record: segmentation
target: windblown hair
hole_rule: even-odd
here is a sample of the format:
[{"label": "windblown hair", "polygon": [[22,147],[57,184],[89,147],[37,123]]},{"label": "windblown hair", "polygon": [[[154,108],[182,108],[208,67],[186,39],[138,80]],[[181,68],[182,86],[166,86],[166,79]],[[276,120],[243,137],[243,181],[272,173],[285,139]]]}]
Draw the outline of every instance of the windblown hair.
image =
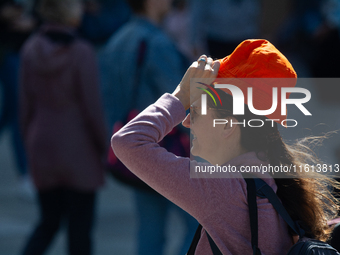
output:
[{"label": "windblown hair", "polygon": [[[328,239],[331,231],[327,225],[327,221],[336,217],[339,209],[338,203],[329,188],[339,188],[339,183],[333,179],[320,174],[308,175],[301,174],[299,175],[291,175],[287,173],[279,178],[274,173],[273,176],[278,187],[277,194],[286,209],[294,221],[298,221],[302,228],[306,231],[306,235],[313,238],[324,241]],[[249,111],[247,105],[245,105],[245,115],[232,115],[233,104],[233,100],[232,96],[218,89],[216,89],[222,100],[223,106],[215,106],[214,102],[208,96],[208,105],[212,108],[216,108],[215,115],[218,118],[224,118],[231,117],[242,123],[243,119],[247,122],[251,119],[261,119],[266,123],[261,127],[254,128],[247,126],[239,125],[241,129],[241,146],[248,151],[255,151],[260,159],[269,162],[272,166],[289,165],[304,166],[305,164],[314,165],[320,163],[310,147],[321,143],[323,139],[327,138],[327,135],[320,137],[308,137],[298,141],[293,145],[287,145],[283,140],[278,130],[276,122],[265,121],[266,117],[255,115]],[[266,158],[260,158],[264,151]]]},{"label": "windblown hair", "polygon": [[81,18],[82,10],[82,5],[81,0],[41,0],[38,9],[38,11],[42,17],[45,21],[59,24],[68,25],[72,19],[79,19]]}]

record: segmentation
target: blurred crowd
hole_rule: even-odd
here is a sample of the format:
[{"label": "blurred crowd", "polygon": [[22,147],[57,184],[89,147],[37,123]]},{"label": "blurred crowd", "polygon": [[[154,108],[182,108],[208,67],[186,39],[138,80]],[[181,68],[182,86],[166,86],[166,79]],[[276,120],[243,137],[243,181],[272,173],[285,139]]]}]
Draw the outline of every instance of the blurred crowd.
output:
[{"label": "blurred crowd", "polygon": [[[23,249],[23,254],[43,254],[59,228],[62,217],[68,217],[69,254],[91,254],[91,236],[97,191],[104,184],[106,156],[114,123],[124,121],[133,104],[137,110],[141,110],[154,101],[163,93],[173,91],[190,63],[204,53],[216,59],[228,56],[241,41],[251,38],[269,39],[284,54],[298,60],[307,71],[299,77],[340,77],[340,67],[340,0],[104,0],[0,0],[0,80],[1,92],[0,133],[7,127],[11,133],[11,142],[17,165],[18,186],[25,195],[36,193],[40,212],[40,219]],[[188,232],[178,254],[185,254],[198,223],[183,211],[153,191],[130,187],[134,192],[139,228],[137,232],[138,254],[162,254],[165,242],[164,227],[169,210],[177,210]],[[318,97],[325,103],[338,103],[339,86],[320,90]],[[132,96],[138,80],[138,96]]]}]

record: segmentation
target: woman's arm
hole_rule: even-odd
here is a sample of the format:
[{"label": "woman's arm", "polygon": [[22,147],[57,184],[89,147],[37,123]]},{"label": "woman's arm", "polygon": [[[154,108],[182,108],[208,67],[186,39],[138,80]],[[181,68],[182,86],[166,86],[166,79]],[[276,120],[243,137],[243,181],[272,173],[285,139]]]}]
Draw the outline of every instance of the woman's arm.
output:
[{"label": "woman's arm", "polygon": [[206,179],[190,179],[190,164],[199,164],[196,162],[190,162],[190,159],[176,156],[158,145],[158,142],[185,118],[185,110],[189,107],[190,97],[190,78],[196,76],[213,79],[217,76],[217,71],[204,71],[201,64],[195,62],[188,70],[173,94],[164,94],[158,101],[147,108],[112,137],[111,142],[112,148],[119,159],[135,174],[141,179],[158,192],[173,202],[181,207],[195,217],[200,218],[199,213],[204,202],[202,202],[205,198],[204,187]]}]

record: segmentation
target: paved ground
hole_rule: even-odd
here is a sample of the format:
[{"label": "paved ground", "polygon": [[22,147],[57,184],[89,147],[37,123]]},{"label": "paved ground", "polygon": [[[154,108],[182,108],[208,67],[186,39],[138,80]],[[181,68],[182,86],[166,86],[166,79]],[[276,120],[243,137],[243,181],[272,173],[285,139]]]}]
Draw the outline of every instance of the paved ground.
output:
[{"label": "paved ground", "polygon": [[[32,200],[21,197],[17,189],[18,183],[16,178],[13,157],[9,139],[9,133],[7,132],[0,137],[0,255],[18,255],[37,218],[37,210],[36,203]],[[99,192],[97,219],[96,227],[94,232],[95,250],[95,255],[130,255],[135,254],[135,247],[134,232],[136,224],[133,212],[133,206],[132,195],[129,189],[108,179],[106,186]],[[170,214],[170,221],[168,230],[169,240],[167,247],[167,254],[175,254],[180,239],[182,230],[178,221],[176,214]],[[65,255],[65,238],[64,233],[62,230],[55,240],[47,255]]]}]

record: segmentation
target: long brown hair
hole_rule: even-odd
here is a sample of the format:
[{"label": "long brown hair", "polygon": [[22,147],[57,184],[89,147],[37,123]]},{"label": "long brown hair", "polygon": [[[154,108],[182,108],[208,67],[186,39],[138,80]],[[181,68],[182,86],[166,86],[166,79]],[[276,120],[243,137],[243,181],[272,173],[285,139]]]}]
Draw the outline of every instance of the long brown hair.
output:
[{"label": "long brown hair", "polygon": [[[278,178],[275,174],[272,174],[278,187],[277,194],[288,212],[294,221],[298,221],[305,231],[307,236],[320,240],[327,240],[331,231],[327,225],[327,221],[336,217],[338,212],[339,207],[337,201],[333,195],[331,188],[339,187],[339,184],[333,179],[320,174],[314,173],[313,176],[309,175],[297,174],[293,175],[286,172]],[[247,122],[251,119],[262,119],[266,124],[261,127],[253,128],[247,125],[239,125],[241,129],[241,146],[248,151],[255,151],[260,159],[268,162],[273,166],[293,166],[315,165],[320,163],[310,147],[312,145],[320,142],[327,137],[309,137],[299,140],[293,145],[288,145],[283,141],[278,129],[276,122],[265,121],[266,117],[258,116],[251,113],[245,104],[245,115],[232,115],[233,100],[232,96],[218,89],[216,89],[222,100],[223,106],[215,106],[214,102],[208,97],[208,106],[215,109],[215,117],[220,118],[233,117],[239,122]]]}]

